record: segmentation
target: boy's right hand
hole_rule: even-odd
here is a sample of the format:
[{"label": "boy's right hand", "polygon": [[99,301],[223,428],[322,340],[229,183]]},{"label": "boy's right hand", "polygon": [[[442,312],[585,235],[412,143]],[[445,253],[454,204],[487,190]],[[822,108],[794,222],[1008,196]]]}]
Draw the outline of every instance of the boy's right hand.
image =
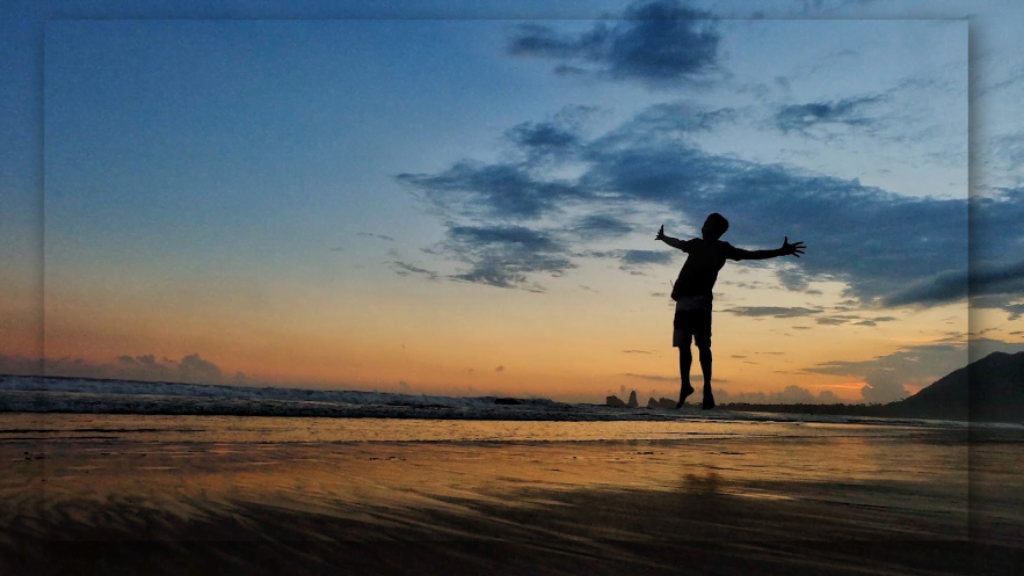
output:
[{"label": "boy's right hand", "polygon": [[664,225],[662,225],[659,229],[659,230],[656,236],[655,240],[662,240],[665,238],[664,231]]}]

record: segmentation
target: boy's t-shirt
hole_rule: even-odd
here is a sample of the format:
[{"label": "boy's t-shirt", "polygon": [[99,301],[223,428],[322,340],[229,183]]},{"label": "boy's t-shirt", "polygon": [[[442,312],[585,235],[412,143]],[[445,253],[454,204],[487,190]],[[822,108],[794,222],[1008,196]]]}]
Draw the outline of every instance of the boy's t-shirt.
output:
[{"label": "boy's t-shirt", "polygon": [[742,251],[736,248],[727,242],[719,240],[706,240],[702,238],[695,238],[688,241],[683,241],[680,249],[688,253],[688,257],[679,273],[671,294],[672,299],[678,302],[682,298],[705,297],[709,303],[713,298],[712,290],[717,280],[718,273],[724,265],[727,259],[742,260]]}]

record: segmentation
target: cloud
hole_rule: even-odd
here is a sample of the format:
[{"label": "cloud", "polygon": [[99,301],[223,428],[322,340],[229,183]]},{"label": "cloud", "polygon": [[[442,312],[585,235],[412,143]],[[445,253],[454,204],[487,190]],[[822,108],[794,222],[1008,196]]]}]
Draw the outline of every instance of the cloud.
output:
[{"label": "cloud", "polygon": [[823,309],[819,308],[789,307],[757,306],[750,306],[746,307],[733,307],[722,311],[741,316],[759,317],[768,316],[776,318],[788,318],[808,316],[821,313]]},{"label": "cloud", "polygon": [[1018,295],[1024,294],[1024,260],[1007,264],[981,263],[970,268],[940,273],[887,296],[884,301],[887,306],[917,305],[922,306],[953,302],[965,299],[968,295],[977,296],[996,294]]},{"label": "cloud", "polygon": [[178,372],[183,379],[188,382],[219,382],[221,379],[221,370],[217,365],[209,361],[203,359],[196,353],[184,356],[178,364]]},{"label": "cloud", "polygon": [[624,269],[652,265],[659,265],[670,264],[674,258],[672,252],[645,250],[623,250],[621,257],[622,266]]},{"label": "cloud", "polygon": [[666,87],[708,78],[720,68],[718,63],[720,38],[716,23],[710,13],[690,8],[675,0],[656,0],[634,3],[625,9],[617,21],[597,21],[588,30],[575,34],[560,32],[547,25],[525,24],[518,27],[508,40],[508,53],[517,56],[545,58],[560,62],[554,72],[560,76],[589,75],[614,81],[638,82],[652,88]]},{"label": "cloud", "polygon": [[506,288],[519,288],[531,291],[543,291],[543,287],[529,282],[528,274],[543,272],[553,276],[558,276],[577,266],[565,256],[567,249],[563,244],[548,234],[520,226],[492,226],[488,227],[456,226],[448,230],[446,239],[436,251],[463,261],[471,266],[468,270],[448,277],[452,279]]},{"label": "cloud", "polygon": [[662,139],[667,139],[683,137],[697,133],[707,132],[738,119],[739,113],[735,108],[724,108],[710,109],[685,100],[656,104],[642,111],[603,138],[605,143],[627,140],[639,134],[655,135]]},{"label": "cloud", "polygon": [[651,375],[647,374],[627,373],[621,374],[624,376],[646,380],[650,381],[667,382],[679,382],[680,379],[678,375],[674,376]]},{"label": "cloud", "polygon": [[142,355],[133,357],[128,355],[123,355],[118,358],[118,366],[127,370],[138,373],[140,371],[144,372],[148,378],[162,379],[170,376],[173,369],[177,368],[179,364],[173,361],[166,359],[162,361],[157,361],[154,355]]},{"label": "cloud", "polygon": [[586,122],[598,109],[591,106],[566,106],[550,119],[542,122],[522,122],[505,131],[505,139],[530,160],[536,162],[548,159],[556,160],[575,151],[583,143],[583,130]]},{"label": "cloud", "polygon": [[533,123],[528,122],[516,126],[506,131],[506,137],[521,148],[529,150],[547,150],[562,151],[579,143],[579,135],[551,122]]},{"label": "cloud", "polygon": [[1012,321],[1018,319],[1024,315],[1024,303],[1015,304],[1007,303],[1002,303],[999,307],[1005,310],[1010,313],[1008,320]]},{"label": "cloud", "polygon": [[[618,249],[620,250],[586,251],[571,254],[576,257],[580,257],[619,260],[619,269],[635,275],[643,275],[642,270],[653,266],[667,265],[673,262],[675,255],[672,251],[658,250],[626,249]],[[651,294],[655,296],[662,296],[659,294]]]},{"label": "cloud", "polygon": [[816,126],[832,126],[839,125],[853,127],[862,127],[872,125],[875,121],[865,114],[864,110],[874,104],[884,100],[883,96],[870,96],[866,97],[841,99],[836,101],[807,103],[782,106],[776,113],[774,119],[777,126],[784,132],[796,131],[805,132]]},{"label": "cloud", "polygon": [[364,232],[358,232],[357,234],[358,236],[367,237],[378,239],[390,242],[394,242],[394,238],[390,236],[381,234],[370,233]]},{"label": "cloud", "polygon": [[[861,361],[835,361],[822,363],[804,370],[805,372],[861,378],[866,383],[861,392],[865,402],[887,403],[909,395],[908,387],[919,388],[929,385],[949,373],[968,365],[968,344],[961,342],[942,342],[906,347],[890,354]],[[1012,344],[986,340],[978,343],[979,349],[990,351],[997,349],[1012,349]]]},{"label": "cloud", "polygon": [[781,165],[755,163],[709,153],[680,142],[653,142],[622,149],[590,149],[591,170],[582,177],[588,188],[618,195],[620,199],[658,203],[689,215],[696,224],[709,212],[720,211],[734,222],[729,234],[733,243],[766,246],[781,244],[781,235],[808,242],[808,254],[799,262],[805,274],[833,277],[850,283],[849,294],[867,300],[906,286],[907,281],[933,275],[935,271],[963,265],[967,258],[967,220],[966,201],[903,197],[850,180],[824,176]]},{"label": "cloud", "polygon": [[[109,363],[95,362],[73,357],[51,358],[42,360],[0,355],[0,373],[90,378],[218,384],[225,381],[222,371],[218,365],[201,357],[197,352],[177,360],[166,358],[157,359],[153,354],[132,356],[128,355],[121,355],[115,358]],[[237,381],[240,373],[233,378]]]},{"label": "cloud", "polygon": [[1024,251],[1024,227],[1019,224],[1024,221],[1024,187],[1018,188],[1001,188],[988,195],[974,194],[970,202],[970,235],[972,259],[977,262],[1004,262],[1008,260],[1017,260]]},{"label": "cloud", "polygon": [[815,290],[809,289],[811,278],[806,272],[799,268],[783,266],[776,269],[776,276],[780,283],[788,290],[802,292],[808,294],[821,294],[821,290]]},{"label": "cloud", "polygon": [[821,325],[842,325],[862,318],[856,315],[834,315],[832,316],[820,317],[816,319],[816,322]]},{"label": "cloud", "polygon": [[[533,272],[559,274],[573,267],[576,257],[623,258],[621,251],[570,253],[566,247],[584,239],[612,238],[635,230],[620,214],[640,206],[678,213],[681,221],[697,228],[709,212],[722,212],[733,222],[726,239],[741,248],[766,248],[780,245],[783,236],[808,243],[804,258],[773,263],[780,282],[789,289],[808,293],[811,280],[841,281],[848,285],[842,296],[863,305],[894,306],[913,301],[929,307],[942,302],[903,294],[912,286],[954,278],[968,264],[968,200],[901,196],[880,188],[779,163],[761,163],[706,151],[689,140],[673,136],[683,129],[656,105],[592,138],[541,139],[564,150],[553,165],[550,153],[543,158],[487,163],[464,159],[434,173],[399,174],[396,178],[425,200],[452,232],[469,224],[482,228],[516,225],[551,242],[547,247],[522,245],[516,251],[458,249],[459,242],[445,254],[472,264],[460,279],[507,287],[538,289]],[[970,247],[990,256],[993,265],[1008,266],[1007,255],[1018,254],[1024,245],[1024,191],[1004,189],[999,196],[970,202]],[[568,225],[550,226],[572,212]],[[529,140],[523,132],[520,144]]]},{"label": "cloud", "polygon": [[36,358],[30,358],[22,356],[11,356],[0,354],[0,374],[25,375],[41,375],[45,373],[43,360]]},{"label": "cloud", "polygon": [[439,275],[435,272],[421,268],[415,266],[404,262],[394,261],[396,262],[391,262],[391,266],[395,273],[402,276],[406,276],[417,275],[426,278],[427,280],[434,281],[438,279]]},{"label": "cloud", "polygon": [[862,395],[865,401],[869,403],[887,403],[905,398],[910,395],[908,391],[903,385],[902,378],[896,373],[889,371],[879,371],[867,375],[865,379],[867,383],[861,390]]},{"label": "cloud", "polygon": [[396,176],[397,180],[422,193],[426,202],[441,214],[480,219],[492,219],[517,221],[536,218],[559,210],[561,202],[582,197],[581,191],[571,183],[534,178],[524,167],[514,164],[485,164],[466,160],[455,164],[446,170],[433,175],[404,173]]},{"label": "cloud", "polygon": [[597,240],[612,239],[624,236],[632,232],[634,227],[622,219],[611,215],[603,214],[592,214],[577,219],[571,228],[575,234],[584,240]]},{"label": "cloud", "polygon": [[815,394],[806,388],[794,385],[789,385],[780,391],[768,392],[745,392],[735,393],[720,389],[715,391],[717,403],[785,404],[835,404],[843,401],[831,391],[827,390]]},{"label": "cloud", "polygon": [[841,403],[842,401],[833,391],[829,390],[824,390],[819,392],[818,397],[818,402],[822,404],[830,404]]}]

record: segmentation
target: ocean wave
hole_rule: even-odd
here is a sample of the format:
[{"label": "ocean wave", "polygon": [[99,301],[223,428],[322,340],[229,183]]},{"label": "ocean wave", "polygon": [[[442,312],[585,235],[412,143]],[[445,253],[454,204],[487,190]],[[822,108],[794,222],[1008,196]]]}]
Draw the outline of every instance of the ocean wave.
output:
[{"label": "ocean wave", "polygon": [[18,376],[5,376],[0,382],[0,412],[264,416],[311,417],[566,421],[670,421],[691,419],[790,423],[875,424],[951,428],[966,428],[968,423],[943,421],[826,415],[789,414],[719,410],[707,412],[692,407],[679,410],[636,408],[613,408],[599,405],[563,403],[544,398],[463,397],[375,392],[154,382]]}]

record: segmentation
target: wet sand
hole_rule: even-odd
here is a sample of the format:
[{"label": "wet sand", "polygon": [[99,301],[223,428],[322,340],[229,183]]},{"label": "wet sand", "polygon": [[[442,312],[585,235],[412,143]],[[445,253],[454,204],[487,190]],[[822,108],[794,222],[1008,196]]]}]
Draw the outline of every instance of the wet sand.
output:
[{"label": "wet sand", "polygon": [[[575,442],[464,441],[426,442],[280,441],[272,434],[253,435],[227,420],[211,428],[202,420],[76,419],[57,415],[35,420],[0,414],[0,574],[126,573],[381,574],[479,573],[496,574],[671,574],[1016,574],[1024,523],[1020,444],[1016,438],[968,446],[965,432],[913,430],[906,433],[837,428],[800,435],[712,434],[698,438]],[[168,424],[218,431],[231,442],[211,441],[217,434],[169,433]],[[377,420],[363,426],[446,426]]]}]

